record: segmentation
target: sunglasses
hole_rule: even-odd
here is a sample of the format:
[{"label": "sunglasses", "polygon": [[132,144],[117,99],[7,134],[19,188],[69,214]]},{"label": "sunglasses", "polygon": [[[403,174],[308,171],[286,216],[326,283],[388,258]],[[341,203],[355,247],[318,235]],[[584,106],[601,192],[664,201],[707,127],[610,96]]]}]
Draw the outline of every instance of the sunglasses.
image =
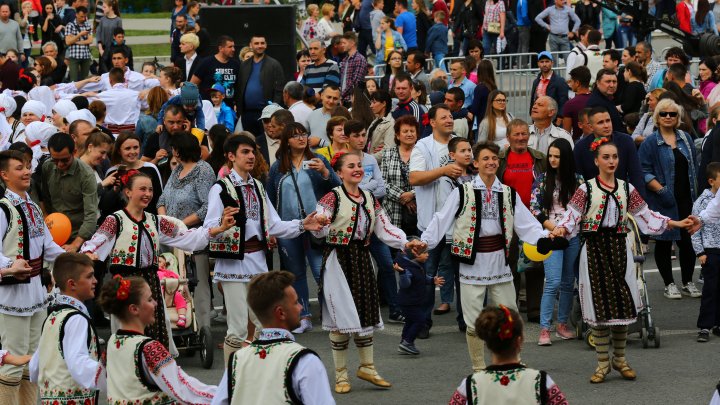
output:
[{"label": "sunglasses", "polygon": [[661,117],[671,117],[673,118],[678,116],[678,112],[672,111],[663,111],[658,113],[658,115]]}]

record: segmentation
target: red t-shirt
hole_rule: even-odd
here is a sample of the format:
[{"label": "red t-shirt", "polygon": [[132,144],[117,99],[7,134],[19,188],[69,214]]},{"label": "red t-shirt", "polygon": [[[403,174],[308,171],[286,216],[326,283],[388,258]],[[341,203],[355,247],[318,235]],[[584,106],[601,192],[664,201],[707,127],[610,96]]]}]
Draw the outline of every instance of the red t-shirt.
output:
[{"label": "red t-shirt", "polygon": [[507,163],[505,171],[503,175],[502,183],[511,187],[516,190],[525,206],[529,208],[532,185],[534,181],[533,166],[533,156],[527,151],[521,154],[519,154],[508,150]]}]

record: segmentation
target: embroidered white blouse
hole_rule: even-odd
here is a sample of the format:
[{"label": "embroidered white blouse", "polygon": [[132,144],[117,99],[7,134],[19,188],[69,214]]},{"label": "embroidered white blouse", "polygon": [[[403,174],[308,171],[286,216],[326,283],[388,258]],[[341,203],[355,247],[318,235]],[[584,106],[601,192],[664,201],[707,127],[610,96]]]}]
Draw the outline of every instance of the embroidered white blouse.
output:
[{"label": "embroidered white blouse", "polygon": [[[317,356],[311,355],[307,355],[300,358],[292,374],[292,385],[294,391],[304,404],[332,405],[336,403],[331,393],[326,370],[321,360]],[[227,368],[219,384],[211,405],[229,405],[228,382],[228,375]],[[291,333],[283,329],[267,328],[262,330],[260,335],[259,340],[269,340],[281,338],[288,338],[295,341],[294,337]]]},{"label": "embroidered white blouse", "polygon": [[[214,281],[231,282],[249,282],[253,276],[264,273],[268,271],[264,251],[246,253],[243,260],[224,259],[220,258],[215,260]],[[248,182],[244,181],[233,169],[228,175],[234,186],[239,187],[242,192],[246,210],[245,239],[247,240],[255,236],[262,239],[262,232],[259,201],[255,191],[249,192],[245,186],[250,185],[252,178],[248,176]],[[267,196],[265,205],[268,210],[268,235],[290,240],[300,235],[300,220],[282,221]],[[208,198],[208,208],[203,227],[208,230],[221,224],[224,207],[220,197],[221,188],[220,184],[214,184],[210,190]]]},{"label": "embroidered white blouse", "polygon": [[[459,263],[460,281],[465,284],[480,285],[490,285],[513,281],[511,269],[506,263],[504,249],[493,252],[476,252],[475,261],[472,265]],[[446,233],[451,229],[455,221],[455,215],[459,207],[461,187],[451,192],[441,210],[435,213],[425,232],[419,238],[432,249],[445,239]],[[534,245],[538,239],[548,236],[548,231],[544,230],[537,220],[523,203],[517,194],[514,212],[514,229],[520,240]],[[501,182],[496,178],[491,187],[492,198],[488,199],[482,198],[481,225],[479,237],[502,235],[500,220],[498,196],[503,190]],[[488,194],[487,187],[479,176],[475,176],[472,181],[473,188],[481,191],[484,196]]]},{"label": "embroidered white blouse", "polygon": [[[15,206],[19,205],[27,219],[28,230],[30,234],[30,245],[29,254],[31,259],[39,258],[44,253],[44,261],[53,262],[57,256],[65,251],[53,241],[52,236],[44,221],[42,213],[38,206],[32,201],[27,193],[23,197],[7,189],[5,195]],[[40,276],[32,278],[29,284],[17,284],[0,287],[0,313],[16,316],[32,316],[35,312],[46,309],[48,298],[47,290],[41,285]],[[0,235],[5,235],[8,227],[8,220],[2,210],[0,210]],[[16,258],[7,258],[0,250],[0,267],[7,268],[14,262]]]},{"label": "embroidered white blouse", "polygon": [[[71,376],[82,387],[88,389],[95,389],[106,392],[106,374],[101,362],[93,360],[90,356],[87,345],[88,335],[87,337],[88,326],[87,319],[81,316],[72,316],[67,321],[62,342],[65,361]],[[89,317],[89,312],[83,303],[69,296],[58,294],[56,298],[56,305],[67,304],[79,310]],[[42,348],[40,345],[35,352],[29,364],[31,382],[37,383],[39,376],[39,362]]]}]

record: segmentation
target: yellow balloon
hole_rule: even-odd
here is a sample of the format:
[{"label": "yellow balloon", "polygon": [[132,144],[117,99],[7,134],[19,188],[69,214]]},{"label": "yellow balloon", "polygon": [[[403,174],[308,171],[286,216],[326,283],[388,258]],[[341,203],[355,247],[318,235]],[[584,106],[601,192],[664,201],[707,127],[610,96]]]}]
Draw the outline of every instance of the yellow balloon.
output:
[{"label": "yellow balloon", "polygon": [[544,255],[538,252],[537,246],[524,242],[523,245],[523,251],[526,257],[530,260],[536,262],[541,262],[548,258],[553,253],[551,251]]}]

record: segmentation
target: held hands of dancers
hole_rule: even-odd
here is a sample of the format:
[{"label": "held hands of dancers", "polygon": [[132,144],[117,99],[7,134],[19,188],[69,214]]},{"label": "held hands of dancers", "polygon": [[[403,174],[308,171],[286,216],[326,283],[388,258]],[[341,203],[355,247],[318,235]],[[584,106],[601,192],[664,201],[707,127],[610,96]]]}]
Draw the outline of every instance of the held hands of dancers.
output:
[{"label": "held hands of dancers", "polygon": [[0,269],[0,276],[12,276],[19,280],[24,280],[29,276],[32,271],[32,267],[23,259],[19,259],[14,261],[9,268]]},{"label": "held hands of dancers", "polygon": [[684,221],[690,221],[690,224],[684,228],[692,235],[702,228],[703,224],[702,220],[697,216],[693,215],[691,215]]},{"label": "held hands of dancers", "polygon": [[428,246],[427,243],[424,242],[417,239],[414,239],[410,241],[405,245],[405,250],[411,250],[414,255],[418,256],[427,250]]},{"label": "held hands of dancers", "polygon": [[239,212],[239,208],[235,207],[225,207],[223,210],[223,214],[220,225],[217,227],[211,228],[209,231],[211,237],[214,237],[221,233],[222,233],[234,226],[236,222],[234,216]]},{"label": "held hands of dancers", "polygon": [[17,366],[23,366],[30,362],[32,358],[32,354],[26,355],[15,355],[8,353],[1,359],[0,364],[5,364]]},{"label": "held hands of dancers", "polygon": [[[679,228],[689,230],[691,234],[695,232],[691,230],[694,228],[695,222],[691,216],[680,221],[669,220],[667,226],[668,229]],[[695,217],[699,224],[698,229],[702,225],[697,217]]]},{"label": "held hands of dancers", "polygon": [[323,215],[317,215],[317,212],[312,212],[302,221],[303,229],[311,231],[318,231],[330,223],[330,219]]},{"label": "held hands of dancers", "polygon": [[567,229],[561,226],[557,226],[549,233],[548,237],[552,238],[559,237],[565,237],[567,233]]}]

